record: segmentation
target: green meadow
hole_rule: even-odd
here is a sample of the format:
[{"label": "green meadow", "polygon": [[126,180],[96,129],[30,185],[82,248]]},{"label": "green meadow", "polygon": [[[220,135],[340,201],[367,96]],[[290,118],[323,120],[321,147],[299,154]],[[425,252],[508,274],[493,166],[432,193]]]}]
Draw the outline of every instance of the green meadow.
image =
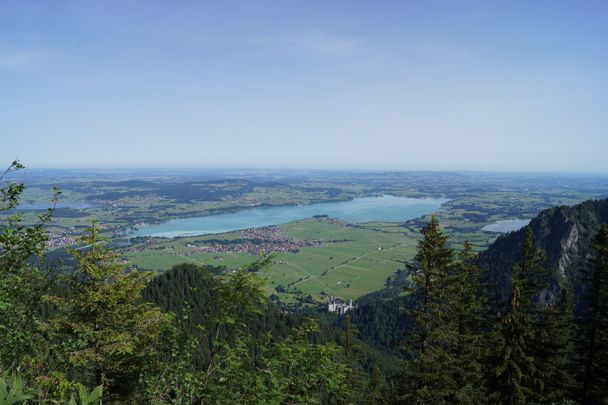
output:
[{"label": "green meadow", "polygon": [[[302,248],[296,252],[282,252],[276,253],[271,267],[259,272],[266,280],[266,289],[269,294],[275,293],[285,301],[292,301],[297,296],[310,296],[317,301],[325,301],[324,295],[334,295],[346,299],[355,298],[383,287],[387,278],[399,269],[404,268],[405,262],[412,259],[415,254],[416,234],[398,224],[388,223],[373,223],[357,226],[344,223],[319,219],[308,219],[281,225],[291,237],[302,240],[314,240],[322,242],[320,246]],[[221,238],[232,239],[239,237],[238,231],[219,235],[212,235],[170,239],[158,239],[156,244],[142,251],[136,252],[138,244],[123,254],[130,262],[143,269],[162,272],[179,263],[188,262],[235,268],[256,260],[256,256],[246,253],[188,253],[191,249],[188,245],[198,241]]]}]

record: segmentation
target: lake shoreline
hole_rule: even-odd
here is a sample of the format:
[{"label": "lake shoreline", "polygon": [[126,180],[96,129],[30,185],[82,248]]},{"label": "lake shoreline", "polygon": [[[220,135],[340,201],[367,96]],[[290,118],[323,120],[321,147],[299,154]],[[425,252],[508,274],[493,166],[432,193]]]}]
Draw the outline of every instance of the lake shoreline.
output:
[{"label": "lake shoreline", "polygon": [[171,238],[223,233],[259,227],[282,224],[296,220],[309,218],[315,215],[327,215],[352,223],[379,222],[402,222],[422,216],[440,209],[442,205],[451,200],[444,198],[420,198],[400,197],[389,195],[379,195],[371,197],[365,197],[327,201],[310,204],[288,204],[277,206],[261,205],[239,209],[232,209],[228,212],[171,219],[154,224],[147,224],[141,223],[129,228],[126,232],[127,237],[160,237]]}]

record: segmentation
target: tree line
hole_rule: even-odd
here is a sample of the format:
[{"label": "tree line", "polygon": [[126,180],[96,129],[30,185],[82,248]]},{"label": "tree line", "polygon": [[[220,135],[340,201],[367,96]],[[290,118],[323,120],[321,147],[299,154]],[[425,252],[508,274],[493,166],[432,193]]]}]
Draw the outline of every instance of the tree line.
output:
[{"label": "tree line", "polygon": [[[271,263],[269,256],[231,273],[182,264],[161,276],[129,268],[106,246],[95,221],[85,232],[77,248],[69,250],[75,262],[68,272],[44,267],[31,258],[44,255],[46,237],[45,226],[52,218],[53,208],[41,215],[37,224],[26,226],[20,213],[15,211],[25,185],[9,180],[22,166],[15,161],[0,179],[0,212],[5,212],[0,229],[0,404],[36,403],[83,404],[112,403],[199,404],[606,404],[608,369],[608,226],[602,226],[594,239],[593,267],[583,272],[584,294],[580,313],[573,312],[573,294],[566,287],[553,302],[537,298],[546,291],[549,272],[529,230],[521,247],[521,259],[512,272],[507,301],[496,301],[486,274],[477,266],[472,247],[468,242],[458,254],[450,246],[449,239],[434,216],[423,229],[414,262],[389,280],[386,291],[368,299],[387,314],[396,301],[401,309],[386,318],[382,331],[362,328],[365,315],[357,310],[340,319],[310,310],[287,314],[265,297],[264,282],[255,272]],[[377,346],[363,337],[374,336]]]},{"label": "tree line", "polygon": [[[144,299],[141,295],[155,275],[149,273],[129,270],[106,246],[95,221],[85,232],[78,247],[69,251],[77,262],[71,271],[59,273],[37,267],[31,257],[43,255],[47,238],[43,227],[51,219],[53,208],[41,216],[38,225],[26,226],[20,213],[14,212],[24,185],[6,180],[0,189],[1,211],[11,211],[0,231],[0,394],[0,404],[29,403],[110,403],[188,404],[201,403],[339,403],[353,392],[346,384],[348,369],[342,348],[334,343],[318,344],[311,338],[320,332],[314,320],[303,322],[278,340],[269,333],[253,333],[247,319],[265,312],[268,303],[263,291],[263,280],[252,271],[268,265],[270,260],[266,258],[221,277],[211,288],[213,311],[207,311],[205,319],[194,326],[202,333],[194,333],[188,326],[188,311],[179,311],[179,317]],[[197,364],[191,360],[201,345],[206,346],[204,364]],[[2,178],[24,167],[17,162],[13,162]]]},{"label": "tree line", "polygon": [[535,247],[532,232],[528,229],[522,246],[521,259],[512,272],[509,297],[506,302],[491,302],[491,287],[484,273],[475,263],[471,245],[467,243],[458,255],[450,248],[448,238],[441,230],[435,217],[422,229],[423,239],[419,244],[415,262],[410,271],[409,304],[404,309],[409,315],[411,327],[403,347],[407,354],[400,374],[397,378],[394,399],[400,403],[423,404],[457,403],[464,404],[608,404],[607,386],[608,365],[608,226],[602,225],[594,240],[593,267],[582,275],[585,291],[582,300],[585,311],[574,317],[572,292],[567,288],[563,289],[553,304],[538,299],[548,285],[550,271],[543,267],[543,255]]}]

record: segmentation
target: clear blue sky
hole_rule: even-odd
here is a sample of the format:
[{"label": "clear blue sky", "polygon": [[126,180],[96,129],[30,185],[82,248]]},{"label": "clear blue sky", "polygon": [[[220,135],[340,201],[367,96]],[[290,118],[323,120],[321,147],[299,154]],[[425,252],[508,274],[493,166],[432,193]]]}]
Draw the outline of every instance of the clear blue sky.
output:
[{"label": "clear blue sky", "polygon": [[598,1],[330,1],[247,1],[55,0],[51,1],[1,0],[0,5],[0,161],[7,163],[15,157],[34,167],[264,167],[566,171],[608,172],[608,1]]}]

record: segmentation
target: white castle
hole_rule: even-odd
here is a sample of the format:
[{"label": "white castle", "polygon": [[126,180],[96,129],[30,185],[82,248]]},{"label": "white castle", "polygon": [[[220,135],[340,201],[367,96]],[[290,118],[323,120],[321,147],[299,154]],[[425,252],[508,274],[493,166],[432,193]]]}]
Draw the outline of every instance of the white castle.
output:
[{"label": "white castle", "polygon": [[328,312],[336,312],[340,315],[342,315],[348,311],[354,308],[354,306],[352,303],[352,299],[347,303],[341,299],[333,296],[330,296],[327,304],[327,308]]}]

